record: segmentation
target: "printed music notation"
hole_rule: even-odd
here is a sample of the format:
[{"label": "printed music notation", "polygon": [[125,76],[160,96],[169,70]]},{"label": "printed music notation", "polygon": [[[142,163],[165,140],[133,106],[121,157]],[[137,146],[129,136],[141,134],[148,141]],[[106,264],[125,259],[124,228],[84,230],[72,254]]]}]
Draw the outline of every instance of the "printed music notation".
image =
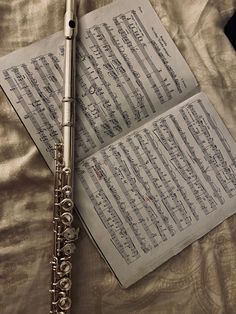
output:
[{"label": "printed music notation", "polygon": [[4,70],[3,73],[4,78],[9,85],[10,91],[14,94],[19,111],[18,112],[24,120],[29,120],[37,135],[39,140],[46,148],[46,150],[50,157],[53,158],[54,152],[54,143],[59,141],[60,135],[58,110],[55,109],[55,105],[50,100],[51,98],[57,101],[58,109],[60,105],[59,96],[61,96],[61,86],[56,77],[52,75],[52,71],[47,70],[48,76],[43,72],[42,67],[48,67],[45,56],[36,58],[31,61],[34,66],[34,68],[38,75],[34,75],[27,64],[22,64],[19,66],[13,66]]},{"label": "printed music notation", "polygon": [[214,120],[211,112],[206,108],[201,99],[197,98],[173,111],[155,119],[151,122],[97,153],[83,161],[78,169],[79,177],[84,190],[87,194],[104,226],[110,234],[110,239],[128,265],[158,247],[163,247],[164,244],[184,231],[200,224],[209,215],[215,212],[231,198],[236,195],[236,181],[235,177],[236,167],[236,153],[231,150],[230,146],[219,127]]},{"label": "printed music notation", "polygon": [[[190,70],[163,27],[152,8],[144,2],[137,3],[123,5],[113,14],[100,17],[96,17],[96,24],[86,17],[81,18],[79,27],[81,31],[77,43],[77,95],[76,114],[77,118],[76,129],[76,163],[110,143],[118,137],[123,135],[154,115],[162,112],[185,98],[196,86],[196,82]],[[63,37],[58,33],[45,40],[34,50],[34,44],[24,49],[24,53],[15,52],[0,67],[0,74],[3,80],[2,84],[17,112],[26,126],[30,131],[32,137],[39,146],[40,150],[51,168],[53,163],[53,143],[58,141],[61,137],[60,125],[61,115],[61,102],[63,83]],[[149,17],[151,13],[153,17],[150,24]],[[178,55],[178,63],[175,62]]]},{"label": "printed music notation", "polygon": [[[138,7],[138,10],[129,10],[114,17],[108,21],[97,23],[91,27],[85,28],[84,33],[77,45],[78,73],[78,79],[80,91],[78,102],[81,109],[79,116],[93,132],[92,136],[100,147],[108,138],[112,138],[129,129],[156,113],[164,111],[171,101],[180,97],[194,86],[192,78],[189,85],[177,69],[170,54],[171,44],[164,34],[158,35],[156,27],[145,28],[145,8]],[[78,136],[78,146],[81,140]]]}]

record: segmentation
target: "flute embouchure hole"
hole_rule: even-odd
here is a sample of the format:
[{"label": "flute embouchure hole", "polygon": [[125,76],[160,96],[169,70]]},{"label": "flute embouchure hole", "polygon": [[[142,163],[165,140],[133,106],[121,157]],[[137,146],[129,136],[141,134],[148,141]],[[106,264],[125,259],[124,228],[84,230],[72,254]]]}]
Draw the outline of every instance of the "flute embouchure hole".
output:
[{"label": "flute embouchure hole", "polygon": [[75,28],[75,21],[71,20],[69,21],[69,25],[71,28]]}]

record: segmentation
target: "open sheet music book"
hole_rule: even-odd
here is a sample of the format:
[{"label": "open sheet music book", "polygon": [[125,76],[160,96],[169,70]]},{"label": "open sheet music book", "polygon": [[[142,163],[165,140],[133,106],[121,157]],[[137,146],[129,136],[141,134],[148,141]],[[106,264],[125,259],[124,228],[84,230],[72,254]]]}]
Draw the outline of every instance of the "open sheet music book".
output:
[{"label": "open sheet music book", "polygon": [[[150,4],[147,0],[121,0],[88,14],[80,19],[77,53],[77,107],[75,172],[76,185],[75,196],[77,209],[87,230],[120,282],[125,287],[129,286],[209,231],[236,211],[236,147],[235,142],[205,95],[198,92],[197,82],[183,58],[164,28]],[[63,36],[60,32],[0,59],[0,82],[6,94],[52,171],[54,171],[53,156],[54,143],[61,139],[60,127],[63,72]]]}]

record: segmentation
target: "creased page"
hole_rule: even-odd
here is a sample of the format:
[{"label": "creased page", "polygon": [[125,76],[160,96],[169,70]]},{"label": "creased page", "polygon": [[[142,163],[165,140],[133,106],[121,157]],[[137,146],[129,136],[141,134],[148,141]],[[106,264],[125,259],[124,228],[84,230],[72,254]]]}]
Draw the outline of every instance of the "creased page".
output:
[{"label": "creased page", "polygon": [[[145,120],[164,111],[183,100],[192,93],[197,85],[194,77],[186,63],[161,23],[155,12],[147,0],[138,0],[127,1],[121,0],[90,13],[81,18],[79,22],[79,34],[77,52],[77,78],[76,82],[77,94],[76,160],[82,159],[138,126]],[[61,138],[60,124],[61,116],[60,107],[62,95],[63,67],[63,34],[60,32],[28,47],[19,50],[0,59],[0,82],[5,92],[51,169],[53,169],[53,144]]]},{"label": "creased page", "polygon": [[236,212],[236,144],[212,106],[203,94],[198,94],[193,97],[144,125],[140,128],[83,161],[77,170],[78,190],[76,196],[80,206],[80,213],[92,236],[100,248],[109,264],[123,286],[127,287],[151,271],[191,243],[205,234],[226,218]]}]

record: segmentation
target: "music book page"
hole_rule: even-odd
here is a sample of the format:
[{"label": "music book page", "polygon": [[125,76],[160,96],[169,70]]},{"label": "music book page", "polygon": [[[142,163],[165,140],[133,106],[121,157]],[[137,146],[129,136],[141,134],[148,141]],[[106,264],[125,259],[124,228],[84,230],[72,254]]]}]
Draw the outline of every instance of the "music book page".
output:
[{"label": "music book page", "polygon": [[212,106],[204,95],[200,93],[154,119],[81,162],[77,170],[76,168],[78,193],[75,198],[80,205],[79,211],[90,232],[123,286],[127,287],[205,234],[236,211],[235,203],[236,199],[236,147],[235,142],[227,130]]},{"label": "music book page", "polygon": [[[122,285],[128,287],[213,228],[235,212],[234,208],[236,187],[236,144],[204,94],[197,92],[198,85],[191,71],[164,28],[148,0],[120,0],[86,15],[80,19],[77,46],[77,56],[75,153],[76,207],[89,234]],[[54,143],[60,141],[61,102],[62,98],[64,41],[62,31],[27,47],[16,51],[0,59],[0,84],[52,171],[54,171]]]},{"label": "music book page", "polygon": [[[80,160],[108,144],[118,137],[122,136],[154,115],[158,114],[185,99],[189,94],[193,94],[197,85],[196,80],[148,1],[138,0],[127,1],[121,0],[87,14],[79,20],[79,35],[77,43],[77,77],[76,81],[77,97],[77,103],[76,154]],[[59,141],[61,137],[60,125],[61,117],[61,103],[63,83],[63,68],[64,40],[63,33],[59,32],[28,47],[15,51],[0,60],[0,74],[1,84],[5,92],[52,171],[54,170],[53,155],[54,143]]]}]

